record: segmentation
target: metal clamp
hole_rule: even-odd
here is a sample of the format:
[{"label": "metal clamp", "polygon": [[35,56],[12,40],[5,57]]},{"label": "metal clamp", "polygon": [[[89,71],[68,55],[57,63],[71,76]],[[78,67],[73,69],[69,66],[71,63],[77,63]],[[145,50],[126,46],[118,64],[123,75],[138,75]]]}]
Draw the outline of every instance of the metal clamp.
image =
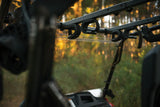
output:
[{"label": "metal clamp", "polygon": [[[78,24],[74,24],[73,26],[74,27],[68,30],[68,35],[69,33],[68,39],[77,39],[75,38],[79,37],[80,33],[81,35],[81,30],[79,25]],[[74,33],[72,33],[72,30],[74,30]]]},{"label": "metal clamp", "polygon": [[[100,28],[98,21],[95,19],[89,19],[91,20],[84,21],[82,22],[81,29],[83,33],[92,34],[96,34],[96,33]],[[88,29],[89,24],[92,24],[90,23],[95,23],[96,25],[95,29],[94,30]]]},{"label": "metal clamp", "polygon": [[[114,31],[112,34],[112,41],[115,42],[116,42],[122,39],[123,35],[122,37],[122,32],[120,31]],[[118,36],[119,37],[115,37],[116,33]]]}]

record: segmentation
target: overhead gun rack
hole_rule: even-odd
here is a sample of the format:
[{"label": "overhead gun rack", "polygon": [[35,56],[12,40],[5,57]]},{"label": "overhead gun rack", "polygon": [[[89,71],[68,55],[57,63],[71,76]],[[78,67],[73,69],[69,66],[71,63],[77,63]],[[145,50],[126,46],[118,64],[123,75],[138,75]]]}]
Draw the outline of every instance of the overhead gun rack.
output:
[{"label": "overhead gun rack", "polygon": [[[133,7],[150,1],[151,2],[155,0],[132,0],[124,2],[121,3],[108,8],[91,13],[77,18],[71,20],[63,23],[58,23],[57,25],[60,30],[63,30],[68,29],[68,35],[69,33],[68,39],[76,39],[81,33],[82,32],[86,34],[95,34],[100,33],[109,34],[113,34],[112,37],[113,39],[111,40],[115,42],[120,40],[124,37],[121,35],[122,31],[123,30],[127,30],[129,34],[129,31],[132,30],[138,30],[137,27],[137,26],[144,25],[150,23],[155,23],[159,21],[160,21],[160,16],[156,16],[151,18],[149,18],[126,24],[121,26],[117,26],[112,28],[100,28],[100,26],[98,20],[95,18],[97,18],[108,15],[113,14],[117,15],[119,13],[124,10],[128,10],[126,11],[131,12]],[[133,33],[131,37],[128,35],[127,39],[128,38],[136,38],[134,37],[133,36],[133,34],[140,35],[140,31],[139,33]],[[90,23],[95,23],[96,25],[96,27],[88,27]],[[115,38],[115,34],[119,35],[117,36],[119,37]],[[156,28],[158,29],[157,26]],[[81,22],[81,26],[80,24]],[[128,29],[129,28],[131,29]]]}]

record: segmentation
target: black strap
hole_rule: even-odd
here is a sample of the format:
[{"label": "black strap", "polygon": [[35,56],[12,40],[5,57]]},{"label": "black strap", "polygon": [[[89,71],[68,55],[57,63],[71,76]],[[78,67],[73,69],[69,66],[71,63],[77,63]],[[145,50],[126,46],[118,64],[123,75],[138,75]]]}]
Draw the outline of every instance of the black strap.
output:
[{"label": "black strap", "polygon": [[103,97],[105,97],[107,95],[111,97],[112,98],[114,98],[114,93],[113,95],[112,90],[109,89],[109,86],[114,72],[116,65],[120,62],[122,54],[124,41],[127,39],[122,39],[124,40],[120,40],[122,41],[120,42],[118,47],[116,53],[114,60],[112,64],[108,78],[106,82],[105,89],[104,87],[103,93]]},{"label": "black strap", "polygon": [[138,46],[139,50],[142,46],[142,42],[143,38],[142,34],[140,30],[139,31],[137,27],[136,29],[139,36],[139,41]]}]

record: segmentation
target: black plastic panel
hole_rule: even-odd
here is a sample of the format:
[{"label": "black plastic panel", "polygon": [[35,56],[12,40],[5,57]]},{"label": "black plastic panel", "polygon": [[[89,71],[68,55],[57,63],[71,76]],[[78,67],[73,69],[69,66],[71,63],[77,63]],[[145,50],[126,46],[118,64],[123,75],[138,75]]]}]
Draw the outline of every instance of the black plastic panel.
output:
[{"label": "black plastic panel", "polygon": [[89,92],[79,92],[81,93],[77,93],[66,96],[71,99],[72,99],[72,100],[76,107],[111,107],[107,101],[103,98],[99,98],[95,97]]},{"label": "black plastic panel", "polygon": [[144,59],[143,63],[142,74],[142,94],[141,92],[142,100],[142,107],[160,107],[160,105],[157,105],[160,100],[158,96],[159,96],[158,93],[160,92],[159,88],[160,84],[160,45],[158,45],[149,52],[147,54]]}]

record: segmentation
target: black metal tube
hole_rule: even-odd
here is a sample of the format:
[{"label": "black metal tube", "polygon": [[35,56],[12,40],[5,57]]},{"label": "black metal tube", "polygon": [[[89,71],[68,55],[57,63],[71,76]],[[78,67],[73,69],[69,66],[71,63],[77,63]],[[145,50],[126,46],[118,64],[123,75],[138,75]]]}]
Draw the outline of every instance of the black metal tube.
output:
[{"label": "black metal tube", "polygon": [[[0,12],[0,31],[3,27],[3,25],[5,16],[7,16],[11,2],[13,1],[11,0],[3,0],[1,1]],[[1,67],[0,68],[0,100],[2,100],[3,96],[3,73]]]},{"label": "black metal tube", "polygon": [[[26,107],[40,107],[41,93],[43,84],[50,80],[51,79],[52,71],[53,57],[53,53],[55,37],[55,29],[51,29],[47,27],[41,28],[40,28],[37,26],[45,22],[46,19],[44,19],[43,22],[40,23],[35,27],[39,28],[34,36],[36,37],[32,38],[29,39],[32,39],[30,43],[31,43],[30,52],[29,69],[27,93],[26,94]],[[43,17],[40,17],[41,20],[41,18],[43,19]],[[37,21],[40,21],[38,18]],[[33,45],[32,43],[33,41]],[[46,26],[46,23],[45,24]]]},{"label": "black metal tube", "polygon": [[143,20],[141,20],[134,22],[130,23],[120,26],[115,27],[113,28],[108,29],[112,31],[125,29],[127,28],[134,27],[146,24],[150,23],[154,23],[155,22],[160,21],[160,15],[158,16],[156,16],[151,18],[147,18]]},{"label": "black metal tube", "polygon": [[156,25],[149,28],[152,32],[153,31],[159,29],[160,29],[160,25]]},{"label": "black metal tube", "polygon": [[[119,26],[118,26],[111,28],[106,29],[108,28],[101,28],[96,32],[98,33],[102,33],[111,34],[116,31],[120,30],[134,27],[146,24],[153,23],[159,21],[160,21],[160,15],[158,16],[156,16],[151,18],[147,18],[143,20],[141,20],[134,22]],[[150,28],[150,29],[155,30],[159,28],[159,25],[155,26]],[[93,27],[88,27],[89,31],[90,30],[96,29]]]},{"label": "black metal tube", "polygon": [[83,22],[85,20],[93,19],[101,17],[107,15],[112,14],[116,14],[116,13],[132,7],[135,6],[145,3],[149,1],[152,1],[150,0],[132,0],[124,2],[123,2],[108,8],[94,12],[90,14],[83,16],[82,16],[78,18],[76,18],[72,20],[68,21],[62,24],[68,25],[73,24],[77,24]]},{"label": "black metal tube", "polygon": [[[149,28],[152,32],[153,31],[159,29],[160,29],[160,25],[156,25]],[[129,34],[135,36],[138,35],[138,32],[133,32],[135,33],[131,33]]]}]

